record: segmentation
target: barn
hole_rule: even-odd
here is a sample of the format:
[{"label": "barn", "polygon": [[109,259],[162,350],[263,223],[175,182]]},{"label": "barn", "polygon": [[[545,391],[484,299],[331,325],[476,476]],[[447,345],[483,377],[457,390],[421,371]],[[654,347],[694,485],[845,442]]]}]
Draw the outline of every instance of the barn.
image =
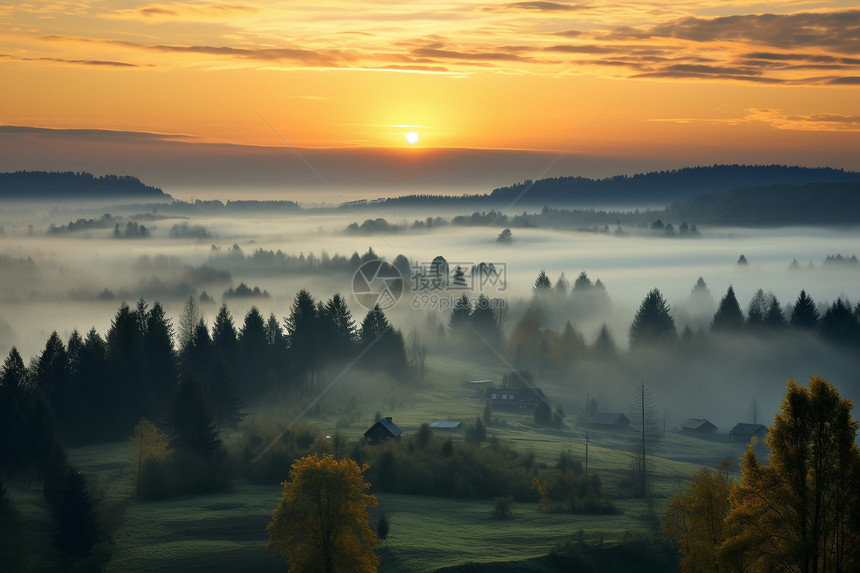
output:
[{"label": "barn", "polygon": [[690,418],[681,425],[682,432],[697,435],[709,435],[714,433],[717,428],[714,424],[705,419]]},{"label": "barn", "polygon": [[750,442],[754,436],[761,440],[765,438],[768,432],[768,428],[761,424],[739,423],[730,431],[730,435],[735,441],[744,442]]},{"label": "barn", "polygon": [[623,430],[627,429],[630,423],[629,419],[622,413],[597,412],[588,419],[588,426],[595,429],[608,430]]},{"label": "barn", "polygon": [[362,440],[363,444],[375,445],[389,439],[393,439],[400,442],[402,433],[399,427],[392,421],[392,417],[385,417],[380,419],[364,433]]}]

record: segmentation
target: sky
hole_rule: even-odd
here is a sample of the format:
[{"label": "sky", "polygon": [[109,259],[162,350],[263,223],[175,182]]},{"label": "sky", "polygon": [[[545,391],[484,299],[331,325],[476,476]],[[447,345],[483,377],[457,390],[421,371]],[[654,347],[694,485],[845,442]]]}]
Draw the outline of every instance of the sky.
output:
[{"label": "sky", "polygon": [[[658,0],[632,3],[612,0],[495,2],[467,1],[402,2],[321,0],[316,2],[59,0],[0,3],[0,169],[66,169],[141,175],[147,183],[188,188],[218,183],[331,187],[334,180],[373,185],[487,187],[548,175],[600,176],[712,163],[780,163],[860,169],[860,5],[847,1]],[[409,131],[418,134],[417,144],[406,142]]]}]

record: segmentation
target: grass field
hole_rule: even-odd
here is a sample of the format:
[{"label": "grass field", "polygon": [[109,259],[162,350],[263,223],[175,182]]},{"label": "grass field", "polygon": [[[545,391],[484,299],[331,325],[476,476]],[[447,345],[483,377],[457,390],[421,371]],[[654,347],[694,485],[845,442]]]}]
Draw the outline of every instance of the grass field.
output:
[{"label": "grass field", "polygon": [[[88,476],[103,505],[103,516],[114,528],[113,547],[99,549],[109,555],[107,571],[283,571],[285,558],[265,550],[266,525],[279,498],[280,487],[238,483],[230,493],[142,503],[132,500],[135,483],[130,464],[132,456],[130,443],[114,443],[69,450],[70,460]],[[379,549],[382,571],[427,572],[457,563],[520,560],[547,554],[555,545],[571,538],[581,529],[589,540],[616,541],[628,531],[646,531],[651,526],[645,501],[619,497],[616,515],[590,516],[539,513],[537,504],[513,503],[511,519],[499,520],[492,516],[493,502],[488,500],[468,501],[379,493],[380,506],[389,515],[391,527],[387,543]],[[390,416],[408,434],[424,423],[439,419],[452,419],[471,422],[483,412],[484,400],[466,382],[475,379],[501,380],[502,369],[438,358],[429,362],[428,380],[421,387],[404,389],[393,384],[371,393],[354,392],[347,377],[320,400],[321,407],[299,421],[317,427],[324,433],[339,432],[351,440],[358,440],[377,411]],[[734,460],[744,452],[744,445],[668,433],[653,444],[647,461],[658,513],[689,474],[703,465],[715,465],[725,456]],[[585,454],[584,431],[573,425],[555,431],[536,427],[531,415],[497,413],[488,433],[552,466],[564,450],[583,461]],[[608,490],[614,492],[617,482],[627,473],[638,436],[634,432],[610,433],[590,432],[589,472],[599,472]],[[21,530],[27,546],[49,546],[50,521],[38,491],[9,483],[10,495],[26,526]],[[279,421],[285,427],[305,405],[294,404],[253,411],[251,418],[267,417],[280,410]],[[25,557],[28,570],[48,570],[56,556],[50,550]],[[563,396],[564,388],[544,387],[549,396]],[[228,446],[236,440],[236,433],[224,437]]]}]

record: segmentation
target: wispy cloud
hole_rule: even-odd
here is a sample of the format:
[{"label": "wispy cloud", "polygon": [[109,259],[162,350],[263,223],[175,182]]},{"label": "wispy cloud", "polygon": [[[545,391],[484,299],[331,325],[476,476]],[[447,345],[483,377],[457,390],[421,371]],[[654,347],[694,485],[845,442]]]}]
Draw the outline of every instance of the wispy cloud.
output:
[{"label": "wispy cloud", "polygon": [[17,56],[9,54],[0,54],[0,58],[21,61],[48,62],[52,63],[69,64],[104,67],[129,68],[138,68],[143,66],[133,63],[105,60],[83,60],[62,58],[46,57],[29,57]]},{"label": "wispy cloud", "polygon": [[50,139],[65,139],[79,141],[119,143],[133,143],[179,141],[194,141],[199,138],[186,135],[131,131],[96,129],[63,129],[13,125],[0,125],[0,135],[31,136]]},{"label": "wispy cloud", "polygon": [[545,1],[526,1],[522,2],[516,2],[498,5],[490,5],[480,8],[486,12],[530,11],[537,12],[562,12],[579,11],[587,8],[589,6],[582,4],[573,4]]},{"label": "wispy cloud", "polygon": [[819,113],[809,114],[788,114],[779,109],[761,108],[746,109],[744,115],[737,117],[707,118],[695,118],[687,117],[651,119],[652,122],[680,123],[684,124],[699,123],[738,125],[739,124],[762,123],[774,128],[782,130],[828,132],[860,132],[860,115],[852,114]]}]

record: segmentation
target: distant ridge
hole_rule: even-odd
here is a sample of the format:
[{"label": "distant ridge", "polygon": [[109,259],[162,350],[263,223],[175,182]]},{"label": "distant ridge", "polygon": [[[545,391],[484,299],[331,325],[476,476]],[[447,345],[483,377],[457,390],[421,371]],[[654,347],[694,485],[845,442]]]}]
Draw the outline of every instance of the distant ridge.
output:
[{"label": "distant ridge", "polygon": [[779,165],[712,165],[638,174],[630,176],[622,175],[597,180],[580,177],[559,177],[525,182],[492,190],[489,198],[500,201],[513,201],[530,186],[523,199],[532,202],[550,203],[555,200],[599,202],[646,201],[652,201],[668,203],[688,200],[700,195],[746,187],[781,184],[798,184],[832,182],[860,182],[860,173],[830,168],[814,168]]},{"label": "distant ridge", "polygon": [[86,172],[64,172],[19,171],[0,173],[0,199],[31,200],[60,199],[125,199],[172,200],[171,196],[164,193],[161,189],[143,184],[138,178],[130,176],[106,175],[98,177]]},{"label": "distant ridge", "polygon": [[491,193],[459,196],[423,195],[408,195],[370,202],[353,202],[352,207],[364,204],[411,204],[420,205],[471,204],[501,207],[514,203],[531,206],[635,204],[668,204],[687,201],[699,196],[742,188],[770,185],[802,185],[810,183],[845,183],[860,182],[860,173],[830,168],[814,168],[779,165],[712,165],[631,175],[621,175],[600,179],[570,176],[542,179],[535,181],[528,180],[508,186],[494,189]]}]

